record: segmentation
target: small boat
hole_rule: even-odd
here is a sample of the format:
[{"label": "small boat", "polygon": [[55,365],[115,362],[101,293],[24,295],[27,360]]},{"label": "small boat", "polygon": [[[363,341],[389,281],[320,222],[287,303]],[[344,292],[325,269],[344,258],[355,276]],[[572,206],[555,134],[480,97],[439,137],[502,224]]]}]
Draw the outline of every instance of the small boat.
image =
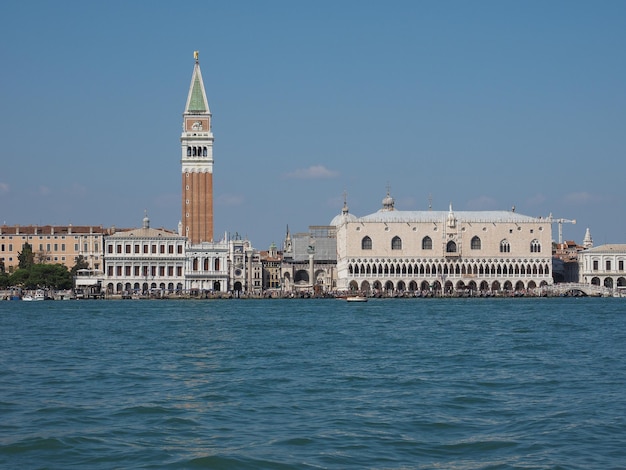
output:
[{"label": "small boat", "polygon": [[367,302],[367,297],[360,295],[356,295],[354,296],[347,296],[346,299],[347,302]]},{"label": "small boat", "polygon": [[45,300],[45,295],[43,291],[37,291],[34,296],[29,294],[24,295],[22,298],[23,301],[41,301]]}]

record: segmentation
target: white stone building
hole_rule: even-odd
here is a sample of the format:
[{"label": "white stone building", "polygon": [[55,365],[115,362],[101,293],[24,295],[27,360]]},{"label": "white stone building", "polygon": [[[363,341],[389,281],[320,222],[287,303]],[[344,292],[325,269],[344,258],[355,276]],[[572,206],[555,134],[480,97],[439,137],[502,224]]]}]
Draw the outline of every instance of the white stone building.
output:
[{"label": "white stone building", "polygon": [[104,237],[104,275],[103,284],[106,294],[117,294],[121,295],[144,294],[165,295],[175,293],[182,293],[184,287],[186,254],[185,254],[186,238],[172,231],[150,228],[148,216],[143,219],[142,228],[120,231]]},{"label": "white stone building", "polygon": [[360,218],[350,214],[346,204],[341,214],[335,217],[331,224],[337,227],[337,267],[338,289],[388,294],[406,291],[477,292],[522,291],[552,284],[551,223],[547,218],[536,218],[509,211],[453,211],[451,204],[448,211],[396,211],[394,201],[388,193],[383,200],[383,209]]},{"label": "white stone building", "polygon": [[605,287],[626,293],[626,244],[606,244],[595,247],[592,247],[591,238],[587,229],[586,241],[589,240],[586,244],[589,248],[579,253],[579,266],[580,282],[584,284]]},{"label": "white stone building", "polygon": [[225,236],[224,240],[217,242],[204,242],[193,244],[189,244],[186,249],[185,280],[185,290],[193,294],[207,292],[227,292],[228,288],[229,272],[228,268],[229,250],[229,245]]}]

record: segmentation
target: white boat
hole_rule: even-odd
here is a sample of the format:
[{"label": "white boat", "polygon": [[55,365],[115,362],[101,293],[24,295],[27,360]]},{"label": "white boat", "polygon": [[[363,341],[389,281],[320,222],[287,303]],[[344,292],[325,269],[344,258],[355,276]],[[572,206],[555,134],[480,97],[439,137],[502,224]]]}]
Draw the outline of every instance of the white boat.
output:
[{"label": "white boat", "polygon": [[24,295],[22,298],[23,301],[41,301],[45,300],[45,295],[43,291],[37,291],[34,296],[29,294]]},{"label": "white boat", "polygon": [[367,302],[367,297],[359,295],[354,295],[356,296],[347,296],[346,299],[347,302]]}]

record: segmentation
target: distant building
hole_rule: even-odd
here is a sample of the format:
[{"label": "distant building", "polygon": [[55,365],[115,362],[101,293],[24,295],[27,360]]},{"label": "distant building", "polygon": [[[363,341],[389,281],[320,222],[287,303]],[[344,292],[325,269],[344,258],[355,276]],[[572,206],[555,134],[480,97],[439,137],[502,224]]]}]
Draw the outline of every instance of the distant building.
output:
[{"label": "distant building", "polygon": [[331,222],[336,226],[338,286],[340,290],[354,290],[387,294],[410,291],[476,292],[521,291],[553,284],[551,226],[549,219],[531,217],[511,211],[454,211],[451,204],[448,211],[397,211],[393,199],[388,192],[379,211],[362,217],[351,215],[345,203],[342,213]]},{"label": "distant building", "polygon": [[180,138],[182,149],[181,163],[182,167],[182,213],[183,235],[189,238],[190,242],[194,244],[213,241],[213,149],[212,118],[204,86],[197,52],[194,53],[195,62],[184,113],[183,114],[183,130]]},{"label": "distant building", "polygon": [[258,292],[262,291],[262,270],[260,261],[258,255],[253,248],[250,241],[241,237],[237,234],[228,241],[229,253],[229,290],[236,294]]},{"label": "distant building", "polygon": [[226,236],[220,241],[214,241],[213,194],[213,147],[212,118],[203,81],[197,51],[194,55],[195,62],[183,117],[183,130],[181,135],[182,205],[181,221],[179,225],[180,235],[187,237],[190,243],[186,246],[185,281],[185,291],[195,294],[206,292],[227,292],[229,288],[229,261],[230,249]]},{"label": "distant building", "polygon": [[5,271],[10,273],[15,271],[19,264],[18,256],[26,243],[31,245],[36,263],[55,264],[61,264],[70,269],[75,266],[80,255],[88,264],[90,269],[96,271],[102,271],[103,236],[108,232],[100,226],[75,226],[71,225],[62,226],[46,225],[42,226],[32,225],[25,226],[15,225],[11,226],[5,225],[0,226],[0,261],[4,266]]},{"label": "distant building", "polygon": [[309,232],[303,233],[297,233],[292,236],[288,227],[284,241],[283,252],[283,258],[281,266],[281,284],[285,292],[307,292],[319,294],[336,290],[337,271],[336,267],[337,261],[337,247],[336,230],[334,226],[309,226]]},{"label": "distant building", "polygon": [[276,244],[272,243],[267,251],[260,251],[259,256],[262,267],[262,284],[263,290],[270,290],[279,289],[282,287],[281,282],[281,266],[283,257],[282,252],[278,250]]},{"label": "distant building", "polygon": [[579,253],[579,262],[580,282],[586,284],[605,287],[619,290],[626,294],[626,244],[606,244],[595,247],[593,246],[588,228],[585,238],[585,244],[588,248]]},{"label": "distant building", "polygon": [[579,245],[574,241],[566,241],[562,243],[555,243],[553,246],[553,278],[555,282],[560,283],[560,282],[575,283],[579,282],[579,253],[585,249],[585,246]]},{"label": "distant building", "polygon": [[104,261],[105,271],[102,283],[106,294],[130,295],[135,294],[148,294],[163,295],[177,293],[182,293],[184,289],[186,256],[185,247],[188,239],[175,232],[162,229],[150,228],[149,220],[146,214],[141,228],[118,231],[104,237]]}]

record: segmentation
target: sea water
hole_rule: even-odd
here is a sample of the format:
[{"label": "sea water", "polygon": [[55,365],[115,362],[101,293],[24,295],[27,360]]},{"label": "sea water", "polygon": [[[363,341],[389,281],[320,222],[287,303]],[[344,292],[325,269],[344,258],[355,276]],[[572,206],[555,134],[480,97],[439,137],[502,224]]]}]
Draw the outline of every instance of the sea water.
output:
[{"label": "sea water", "polygon": [[622,299],[581,298],[515,299],[375,299],[359,304],[336,300],[269,300],[0,302],[0,467],[20,469],[204,468],[217,469],[415,469],[614,469],[626,467],[626,302]]}]

